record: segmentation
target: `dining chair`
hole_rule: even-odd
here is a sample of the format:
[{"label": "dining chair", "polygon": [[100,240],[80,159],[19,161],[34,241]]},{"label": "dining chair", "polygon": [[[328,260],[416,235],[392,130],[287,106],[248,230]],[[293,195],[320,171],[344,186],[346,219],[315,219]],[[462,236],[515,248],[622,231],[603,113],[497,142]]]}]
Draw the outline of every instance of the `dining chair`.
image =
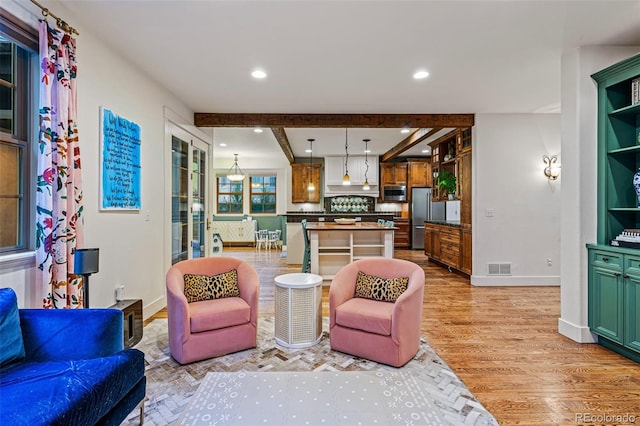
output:
[{"label": "dining chair", "polygon": [[260,249],[262,247],[266,249],[268,249],[268,231],[264,230],[257,230],[259,231],[255,231],[256,247],[256,249]]},{"label": "dining chair", "polygon": [[269,231],[268,246],[277,249],[282,247],[281,234],[282,231],[279,229],[273,231]]}]

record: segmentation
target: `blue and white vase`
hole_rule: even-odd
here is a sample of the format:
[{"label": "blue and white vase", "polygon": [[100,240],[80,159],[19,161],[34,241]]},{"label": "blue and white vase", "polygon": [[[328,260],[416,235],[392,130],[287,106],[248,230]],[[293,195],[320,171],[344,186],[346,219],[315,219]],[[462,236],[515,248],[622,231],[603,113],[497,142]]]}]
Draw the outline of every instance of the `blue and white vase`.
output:
[{"label": "blue and white vase", "polygon": [[639,209],[640,207],[640,170],[634,174],[633,181],[633,185],[637,196],[637,200],[636,204]]}]

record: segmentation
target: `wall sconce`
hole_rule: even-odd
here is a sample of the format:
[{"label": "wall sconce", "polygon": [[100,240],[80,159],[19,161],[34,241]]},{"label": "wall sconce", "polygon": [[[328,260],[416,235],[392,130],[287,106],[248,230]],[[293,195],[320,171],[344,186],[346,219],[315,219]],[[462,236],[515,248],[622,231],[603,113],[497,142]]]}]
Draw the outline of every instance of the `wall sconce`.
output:
[{"label": "wall sconce", "polygon": [[555,180],[559,177],[560,173],[561,166],[558,160],[556,155],[551,156],[543,155],[543,160],[545,167],[543,171],[545,176],[550,180]]}]

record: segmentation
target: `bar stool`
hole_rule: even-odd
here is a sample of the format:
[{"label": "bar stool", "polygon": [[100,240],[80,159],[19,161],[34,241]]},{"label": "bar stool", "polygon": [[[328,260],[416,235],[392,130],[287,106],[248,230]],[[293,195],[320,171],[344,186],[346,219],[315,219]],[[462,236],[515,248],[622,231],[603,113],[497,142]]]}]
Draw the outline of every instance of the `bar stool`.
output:
[{"label": "bar stool", "polygon": [[302,273],[309,273],[311,269],[310,265],[311,261],[311,257],[309,240],[306,228],[307,220],[303,219],[301,223],[303,231],[304,241],[305,245],[303,262],[302,267]]}]

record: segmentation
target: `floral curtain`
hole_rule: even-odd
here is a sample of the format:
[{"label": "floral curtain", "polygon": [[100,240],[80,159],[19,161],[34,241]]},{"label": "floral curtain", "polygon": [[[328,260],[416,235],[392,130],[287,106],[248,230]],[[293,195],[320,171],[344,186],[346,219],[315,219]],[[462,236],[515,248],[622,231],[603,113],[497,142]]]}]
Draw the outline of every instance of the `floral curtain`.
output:
[{"label": "floral curtain", "polygon": [[36,210],[36,259],[44,295],[43,308],[76,308],[82,306],[82,278],[73,274],[73,254],[76,246],[82,247],[83,237],[82,226],[83,218],[81,169],[77,122],[76,68],[76,42],[74,38],[43,20],[39,26],[40,48],[40,99],[39,108],[40,128],[38,150]]}]

